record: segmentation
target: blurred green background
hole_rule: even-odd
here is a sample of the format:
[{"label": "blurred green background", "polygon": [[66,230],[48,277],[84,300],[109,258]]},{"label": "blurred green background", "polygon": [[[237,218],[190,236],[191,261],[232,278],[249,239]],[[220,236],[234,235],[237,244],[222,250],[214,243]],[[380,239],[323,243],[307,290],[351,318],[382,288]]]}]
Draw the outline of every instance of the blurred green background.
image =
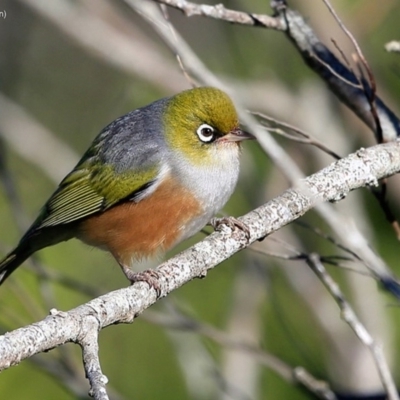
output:
[{"label": "blurred green background", "polygon": [[[288,262],[247,250],[229,259],[201,280],[195,280],[160,302],[131,325],[112,326],[100,333],[101,363],[114,399],[312,399],[311,393],[287,381],[245,352],[235,351],[213,339],[184,329],[177,321],[183,315],[213,326],[233,337],[254,344],[292,366],[304,366],[319,379],[326,379],[334,389],[345,392],[380,391],[379,379],[366,351],[340,319],[338,310],[319,282],[302,262]],[[62,177],[70,170],[98,132],[112,120],[133,109],[190,87],[173,53],[145,20],[122,1],[0,0],[0,11],[6,11],[6,17],[0,20],[0,129],[1,136],[0,248],[3,255],[14,246]],[[283,33],[271,30],[239,26],[199,17],[188,18],[175,10],[167,9],[171,22],[207,67],[230,87],[245,108],[260,111],[298,126],[316,136],[342,155],[374,143],[373,135],[331,95],[317,76],[310,72]],[[126,285],[125,279],[111,256],[73,240],[44,250],[32,261],[25,263],[0,289],[0,327],[3,332],[43,319],[51,307],[68,310],[99,295]],[[400,2],[393,0],[340,0],[333,2],[336,10],[359,43],[375,75],[380,96],[397,112],[400,98],[400,57],[384,51],[384,44],[399,37]],[[4,371],[0,378],[0,397],[10,399],[84,399],[88,390],[77,346],[69,344]],[[384,346],[394,371],[398,365],[398,307],[387,307],[393,300],[380,292],[372,279],[333,268],[331,272],[356,306],[365,322]],[[289,184],[256,143],[245,143],[241,176],[237,190],[224,210],[226,214],[240,216],[285,190]],[[371,194],[363,190],[336,206],[350,214],[389,266],[400,274],[397,264],[398,241]],[[325,44],[333,48],[332,38],[348,56],[355,51],[321,1],[298,0],[288,3],[303,14]],[[303,228],[290,226],[282,230],[281,239],[302,250],[331,254],[340,252],[334,246]],[[319,152],[284,139],[277,139],[307,175],[333,161]],[[228,8],[263,14],[271,13],[267,2],[259,0],[228,0],[223,3]],[[86,292],[50,279],[37,278],[37,268],[78,280],[92,289]],[[398,216],[399,181],[393,178],[389,186],[391,206]],[[328,232],[330,228],[314,212],[302,219]],[[290,249],[273,241],[270,246],[275,253],[290,254]],[[178,251],[201,239],[205,235],[200,233],[174,251]]]}]

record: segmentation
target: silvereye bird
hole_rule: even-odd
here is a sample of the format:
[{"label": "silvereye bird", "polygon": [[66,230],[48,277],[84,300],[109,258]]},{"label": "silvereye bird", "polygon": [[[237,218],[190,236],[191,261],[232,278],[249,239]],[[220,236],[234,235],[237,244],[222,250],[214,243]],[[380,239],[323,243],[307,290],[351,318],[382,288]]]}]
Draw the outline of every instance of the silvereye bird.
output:
[{"label": "silvereye bird", "polygon": [[236,110],[230,98],[223,92],[215,88],[203,87],[185,91],[133,111],[117,119],[103,129],[75,167],[62,181],[14,250],[0,264],[0,284],[20,265],[35,252],[48,246],[73,238],[77,238],[90,245],[109,251],[115,258],[130,281],[135,281],[135,274],[130,268],[133,261],[153,255],[159,251],[165,251],[201,230],[225,204],[231,195],[238,180],[240,141],[253,137],[240,129]]}]

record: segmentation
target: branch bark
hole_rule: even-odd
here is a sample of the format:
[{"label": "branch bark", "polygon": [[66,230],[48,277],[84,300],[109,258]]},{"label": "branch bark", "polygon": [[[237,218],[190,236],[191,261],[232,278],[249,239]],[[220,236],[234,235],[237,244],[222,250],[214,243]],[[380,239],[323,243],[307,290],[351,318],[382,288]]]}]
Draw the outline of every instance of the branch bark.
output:
[{"label": "branch bark", "polygon": [[259,14],[243,12],[238,11],[225,8],[223,4],[218,4],[214,6],[203,4],[197,4],[183,0],[154,0],[157,2],[172,7],[181,11],[188,17],[197,16],[202,16],[237,24],[276,29],[281,30],[286,25],[282,25],[278,19],[264,14]]},{"label": "branch bark", "polygon": [[[241,230],[222,225],[221,230],[213,233],[205,239],[162,264],[156,269],[161,298],[197,277],[204,277],[208,271],[237,252],[277,230],[301,216],[321,202],[342,200],[351,190],[370,185],[377,185],[378,180],[392,175],[400,171],[400,140],[366,149],[361,149],[345,158],[338,161],[309,177],[299,181],[297,185],[260,207],[239,218],[249,229],[249,237]],[[133,322],[136,317],[158,300],[156,291],[143,282],[137,282],[133,286],[109,293],[67,312],[52,311],[44,320],[8,333],[0,337],[0,370],[6,369],[37,353],[50,350],[67,342],[79,343],[84,349],[89,337],[93,339],[97,346],[97,333],[102,329],[112,324]],[[90,367],[98,376],[90,381],[96,381],[92,389],[95,398],[101,398],[106,378],[102,375],[99,363],[86,349],[84,353],[86,358],[85,365]],[[96,392],[95,387],[101,388]]]}]

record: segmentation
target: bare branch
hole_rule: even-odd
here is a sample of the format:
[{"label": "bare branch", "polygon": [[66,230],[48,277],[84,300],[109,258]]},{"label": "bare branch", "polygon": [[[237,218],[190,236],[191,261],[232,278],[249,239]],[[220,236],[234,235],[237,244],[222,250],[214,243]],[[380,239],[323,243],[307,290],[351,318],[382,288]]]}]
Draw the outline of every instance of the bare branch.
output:
[{"label": "bare branch", "polygon": [[[268,126],[267,130],[270,132],[276,133],[282,136],[297,142],[311,145],[323,151],[335,159],[340,159],[341,157],[325,145],[302,130],[296,127],[268,116],[262,113],[258,112],[252,112],[252,114],[261,118],[267,122],[264,125]],[[277,129],[269,128],[270,125],[278,126],[289,131],[291,133],[288,133],[281,129]],[[296,135],[300,136],[301,138],[294,136]],[[295,134],[293,136],[292,132]]]},{"label": "bare branch", "polygon": [[109,398],[107,394],[106,387],[108,380],[106,376],[102,372],[100,365],[98,339],[98,331],[99,325],[97,320],[93,317],[91,318],[87,318],[83,321],[85,325],[81,327],[81,335],[76,342],[82,347],[83,359],[86,375],[90,383],[91,388],[89,394],[96,400],[108,400]]},{"label": "bare branch", "polygon": [[280,21],[270,16],[252,13],[241,12],[225,8],[223,4],[218,4],[214,6],[189,2],[185,0],[154,0],[159,3],[167,5],[183,12],[187,17],[198,16],[202,16],[237,24],[276,29],[280,30],[283,29]]},{"label": "bare branch", "polygon": [[294,376],[296,380],[302,383],[302,385],[318,396],[320,398],[326,400],[336,400],[337,398],[335,394],[329,387],[326,382],[316,379],[305,369],[302,367],[296,367],[294,370]]},{"label": "bare branch", "polygon": [[[233,230],[223,224],[221,232],[215,232],[197,244],[162,264],[156,269],[161,296],[165,296],[196,277],[204,277],[209,270],[258,239],[262,238],[301,216],[320,202],[340,199],[349,191],[367,185],[376,184],[377,180],[400,171],[400,140],[367,149],[363,149],[335,163],[315,174],[303,180],[277,198],[247,214],[240,219],[249,228],[250,240],[242,230]],[[82,329],[88,318],[96,320],[97,331],[112,324],[131,322],[142,312],[157,301],[155,289],[142,282],[137,282],[131,287],[112,292],[91,301],[68,312],[58,312],[37,323],[8,333],[0,337],[0,370],[6,369],[35,354],[52,349],[67,342],[80,342]],[[394,281],[392,276],[385,276],[380,278]]]},{"label": "bare branch", "polygon": [[[360,79],[350,70],[338,60],[335,56],[319,39],[311,28],[300,14],[287,7],[276,7],[275,10],[286,23],[288,27],[285,32],[296,47],[309,67],[315,72],[327,83],[334,94],[345,104],[376,134],[376,121],[371,110],[369,98],[366,94],[372,91],[371,87],[366,81],[362,81],[362,87],[359,87]],[[378,96],[375,96],[376,112],[380,122],[384,141],[394,140],[400,131],[400,122],[396,115],[385,104]],[[275,4],[286,3],[282,1],[276,1]]]},{"label": "bare branch", "polygon": [[393,378],[391,374],[386,360],[381,347],[376,342],[365,327],[361,322],[352,308],[345,298],[339,287],[325,269],[323,265],[320,261],[319,256],[315,254],[311,254],[309,258],[308,263],[312,269],[320,279],[325,286],[329,291],[340,308],[344,320],[351,328],[365,346],[370,350],[387,393],[390,400],[398,400],[399,396]]}]

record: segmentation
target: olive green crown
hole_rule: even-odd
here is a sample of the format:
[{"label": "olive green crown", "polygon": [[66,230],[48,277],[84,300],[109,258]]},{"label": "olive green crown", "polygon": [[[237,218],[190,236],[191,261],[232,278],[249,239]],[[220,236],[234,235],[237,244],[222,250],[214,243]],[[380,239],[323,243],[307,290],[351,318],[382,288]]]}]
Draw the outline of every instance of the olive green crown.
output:
[{"label": "olive green crown", "polygon": [[164,129],[167,142],[174,151],[179,151],[189,159],[192,163],[206,163],[208,158],[206,155],[212,144],[205,144],[201,142],[196,134],[196,130],[203,124],[207,124],[216,129],[221,136],[228,134],[229,132],[238,127],[238,116],[236,110],[232,101],[227,94],[218,89],[210,87],[201,87],[182,92],[170,98],[164,114]]}]

